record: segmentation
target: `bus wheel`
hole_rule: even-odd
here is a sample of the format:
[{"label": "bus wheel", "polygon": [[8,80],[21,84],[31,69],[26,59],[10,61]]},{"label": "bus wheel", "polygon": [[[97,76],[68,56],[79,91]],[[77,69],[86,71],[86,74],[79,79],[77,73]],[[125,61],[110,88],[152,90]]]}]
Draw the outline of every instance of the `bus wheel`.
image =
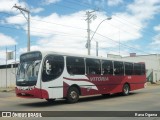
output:
[{"label": "bus wheel", "polygon": [[111,95],[109,94],[102,94],[103,97],[109,97]]},{"label": "bus wheel", "polygon": [[46,99],[49,103],[53,103],[55,100],[56,99]]},{"label": "bus wheel", "polygon": [[129,84],[124,84],[123,87],[122,93],[125,97],[126,96],[129,94],[130,89]]},{"label": "bus wheel", "polygon": [[78,101],[79,99],[79,90],[75,87],[71,87],[68,91],[67,98],[67,102],[70,103],[74,103]]}]

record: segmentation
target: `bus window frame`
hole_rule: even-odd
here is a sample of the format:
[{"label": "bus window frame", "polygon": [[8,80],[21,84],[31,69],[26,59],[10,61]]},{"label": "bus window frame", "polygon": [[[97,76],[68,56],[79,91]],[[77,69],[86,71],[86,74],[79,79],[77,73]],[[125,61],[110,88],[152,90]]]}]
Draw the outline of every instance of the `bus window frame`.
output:
[{"label": "bus window frame", "polygon": [[[73,75],[85,75],[86,71],[85,73],[85,62],[84,57],[79,57],[75,56],[77,57],[73,56],[66,56],[66,61],[65,59],[66,63],[66,70],[68,74]],[[67,59],[69,58],[75,58],[83,60],[84,66],[83,65],[84,69],[83,67],[84,73],[82,74],[76,74],[78,73],[74,74],[76,73],[71,74],[68,70],[68,66],[69,66],[67,62],[69,61]],[[74,67],[76,66],[72,64],[73,68]],[[77,67],[80,68],[80,66]]]},{"label": "bus window frame", "polygon": [[[114,75],[114,68],[113,61],[111,60],[103,60],[102,58],[101,63],[101,68],[102,72],[101,70],[102,75]],[[107,62],[105,61],[110,61],[112,65],[112,74],[104,74],[103,71],[103,62]]]},{"label": "bus window frame", "polygon": [[[64,55],[53,54],[49,54],[45,56],[42,61],[43,61],[41,69],[41,78],[42,82],[47,82],[55,80],[60,77],[63,73],[65,68],[65,60],[66,62],[65,57]],[[43,78],[43,73],[45,65],[46,58],[49,56],[59,56],[63,57],[63,68],[61,74],[58,74],[60,75],[54,78],[45,80]]]},{"label": "bus window frame", "polygon": [[[130,75],[134,75],[134,63],[130,62],[124,62],[124,71],[125,75],[129,75],[130,77]],[[126,74],[126,63],[131,64],[132,64],[132,74]]]},{"label": "bus window frame", "polygon": [[[114,74],[112,75],[117,76],[122,76],[123,75],[124,76],[125,75],[125,71],[124,62],[122,61],[113,61],[113,66],[114,64],[113,71]],[[115,71],[116,70],[115,67],[115,62],[119,63],[117,62],[122,63],[123,69],[123,73],[117,74],[115,74]]]},{"label": "bus window frame", "polygon": [[[86,75],[101,75],[102,71],[102,68],[101,65],[102,67],[101,63],[101,59],[91,58],[87,58],[85,59],[86,69]],[[99,66],[100,70],[98,71],[101,73],[97,73],[94,71],[96,73],[90,73],[90,70],[88,74],[87,69],[87,59],[90,60],[95,60],[99,61]]]},{"label": "bus window frame", "polygon": [[[146,73],[146,68],[145,64],[142,63],[141,66],[141,75],[145,75]],[[144,65],[144,72],[142,72],[142,65]]]},{"label": "bus window frame", "polygon": [[[141,63],[134,63],[134,75],[143,75],[141,73],[141,68]],[[135,69],[135,65],[139,65],[140,65],[139,68],[140,66],[140,69]],[[136,71],[139,70],[139,73]],[[137,67],[138,66],[136,66],[136,67]],[[139,74],[137,74],[137,73],[138,73]]]}]

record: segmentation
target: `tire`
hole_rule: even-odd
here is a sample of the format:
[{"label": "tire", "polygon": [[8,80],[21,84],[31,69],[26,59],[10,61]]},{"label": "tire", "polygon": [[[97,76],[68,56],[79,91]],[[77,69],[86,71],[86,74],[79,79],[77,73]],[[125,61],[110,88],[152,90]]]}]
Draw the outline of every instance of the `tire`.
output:
[{"label": "tire", "polygon": [[48,103],[53,103],[55,100],[56,99],[46,99]]},{"label": "tire", "polygon": [[109,97],[111,95],[109,94],[102,94],[103,97]]},{"label": "tire", "polygon": [[125,96],[129,95],[129,93],[130,89],[129,84],[125,84],[123,85],[122,94]]},{"label": "tire", "polygon": [[79,91],[76,87],[72,87],[70,88],[69,89],[67,95],[67,102],[70,103],[76,103],[79,99]]}]

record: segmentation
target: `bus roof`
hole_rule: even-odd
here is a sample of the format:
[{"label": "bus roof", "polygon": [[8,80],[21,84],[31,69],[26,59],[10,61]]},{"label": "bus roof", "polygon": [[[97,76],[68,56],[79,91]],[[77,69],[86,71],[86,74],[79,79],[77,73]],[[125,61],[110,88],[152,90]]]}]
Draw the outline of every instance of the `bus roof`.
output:
[{"label": "bus roof", "polygon": [[[102,57],[96,56],[86,55],[76,54],[61,52],[51,51],[39,50],[38,51],[34,51],[26,52],[20,55],[23,55],[27,53],[37,52],[41,52],[42,54],[42,56],[46,56],[48,54],[53,54],[67,56],[81,57],[88,58],[98,59],[107,60],[117,61],[126,62],[137,63],[132,61],[133,60],[126,60],[118,58],[110,58],[104,57],[100,56]],[[143,62],[138,62],[141,63],[146,63],[142,61]]]}]

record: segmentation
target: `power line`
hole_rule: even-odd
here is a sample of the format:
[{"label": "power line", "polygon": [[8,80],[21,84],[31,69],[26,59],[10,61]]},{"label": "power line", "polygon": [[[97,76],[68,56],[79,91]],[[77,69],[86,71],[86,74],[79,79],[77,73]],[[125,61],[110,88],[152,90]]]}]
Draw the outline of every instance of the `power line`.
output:
[{"label": "power line", "polygon": [[[131,32],[125,30],[116,26],[109,23],[106,23],[114,27],[119,29],[119,31],[123,31],[130,34],[131,35],[135,35],[136,36],[138,35]],[[93,30],[92,32],[94,32]],[[96,34],[96,33],[95,32],[95,34]]]},{"label": "power line", "polygon": [[[85,6],[85,7],[91,7],[91,5],[83,2],[78,2],[78,1],[68,1],[70,3],[78,5],[77,4],[81,6]],[[139,27],[141,29],[143,28],[139,26],[128,21],[125,19],[121,17],[116,15],[113,16],[124,20],[125,21],[129,23],[132,24],[131,26],[133,27],[132,25]],[[62,25],[62,26],[71,27],[71,26],[68,26],[68,25],[57,24],[57,23],[54,23],[52,22],[53,24],[56,24],[56,25]],[[58,6],[64,7],[67,8],[68,7],[68,8],[72,8],[64,5],[60,5],[58,4]],[[143,32],[146,32],[150,34],[156,34],[150,31],[150,32],[148,32],[143,30]],[[116,20],[126,25],[127,24],[119,20],[119,19]],[[77,9],[73,8],[72,9],[77,10]],[[6,13],[6,14],[10,15],[9,13]],[[36,20],[36,21],[41,21],[41,20]],[[0,13],[4,13],[4,12],[0,12]],[[100,9],[104,10],[103,8]],[[19,16],[19,17],[22,17],[22,16]],[[45,21],[42,21],[42,22],[45,22]],[[134,29],[137,29],[134,27]],[[18,16],[16,16],[17,18]],[[49,21],[48,23],[50,23]],[[76,27],[74,27],[75,29]],[[78,27],[77,29],[79,29]],[[86,30],[85,28],[84,30]],[[73,28],[73,26],[72,27]],[[147,35],[149,35],[147,34]],[[66,2],[66,1],[65,1]],[[57,5],[57,4],[56,4]],[[115,18],[116,19],[116,18]],[[80,28],[81,29],[81,28]],[[82,28],[83,29],[83,28]]]},{"label": "power line", "polygon": [[[77,34],[72,35],[74,34],[70,34],[65,32],[55,31],[54,29],[54,31],[50,29],[47,28],[43,29],[44,30],[46,30],[52,32],[56,32],[57,33],[69,35],[79,37],[83,37],[78,35],[80,34],[75,35]],[[1,27],[7,28],[16,29],[18,30],[18,28],[12,27],[0,26]],[[43,33],[52,34],[56,34],[54,33],[43,32],[35,31],[34,32]],[[30,27],[33,29],[34,28],[35,29],[42,30],[41,28],[35,27]],[[23,30],[27,31],[28,30],[22,29]],[[16,24],[11,24],[14,25],[16,26]],[[24,27],[22,26],[18,25],[21,27]],[[0,21],[2,21],[1,19]],[[33,30],[32,31],[33,33]]]},{"label": "power line", "polygon": [[[59,25],[59,26],[63,26],[63,27],[70,27],[70,28],[81,29],[81,30],[87,30],[85,28],[73,27],[74,26],[64,25],[64,24],[58,24],[58,23],[49,22],[49,21],[38,20],[38,19],[30,19],[34,21],[40,21],[40,22],[49,23],[49,24]],[[129,23],[127,20],[125,20],[124,18],[119,17],[120,16],[114,15],[114,17],[118,21],[121,22],[122,24],[128,25],[120,20],[118,19],[117,18],[120,18],[124,20]],[[149,33],[148,31],[144,31],[144,30],[142,30],[143,32],[148,33],[147,35],[150,34],[154,35],[155,33],[151,31]],[[139,28],[142,29],[142,27],[136,25],[136,24],[130,25],[133,28],[139,30],[139,29],[137,29],[137,28],[133,27],[133,25],[138,27]],[[8,15],[13,15],[5,12],[0,12],[1,14],[8,14]],[[22,17],[22,16],[15,16],[15,17]],[[72,1],[73,4],[75,1],[74,2]],[[71,1],[69,1],[70,3]],[[126,32],[128,32],[127,30]],[[116,17],[118,17],[116,18]],[[131,24],[131,23],[130,23]],[[129,24],[128,24],[129,25]],[[112,25],[113,26],[113,25]]]},{"label": "power line", "polygon": [[56,3],[55,5],[60,7],[64,7],[68,9],[77,10],[79,9],[71,7],[70,7]]},{"label": "power line", "polygon": [[[65,27],[68,27],[76,29],[87,30],[84,28],[76,27],[68,25],[61,24],[47,21],[35,19],[32,18],[29,20],[33,21],[31,20],[35,21],[44,22],[45,23],[57,25]],[[12,15],[14,14],[10,14],[5,12],[0,12],[0,14],[3,14]],[[21,16],[13,16],[16,17],[23,17]]]},{"label": "power line", "polygon": [[[141,50],[139,50],[130,46],[120,43],[118,44],[120,44],[129,48],[133,48],[132,49],[140,51],[145,53],[147,52],[145,52]],[[14,27],[0,26],[1,27],[6,28],[20,30],[24,30],[22,28],[20,29]],[[116,41],[110,38],[105,36],[98,33],[95,34],[97,34],[108,39],[117,43],[119,42]],[[52,34],[54,33],[50,33],[42,32],[33,31],[31,32],[40,33],[48,34]],[[70,34],[64,35],[64,33],[63,36],[68,36],[66,35],[71,36]],[[55,35],[62,35],[62,34],[53,34]],[[82,36],[78,36],[76,37],[80,37]],[[26,31],[25,29],[24,31]],[[65,34],[66,34],[66,33],[65,32]],[[74,37],[75,37],[75,36],[74,35]],[[148,54],[149,53],[147,53],[147,54]]]},{"label": "power line", "polygon": [[[146,53],[146,52],[143,51],[132,47],[125,44],[119,43],[119,42],[114,40],[110,38],[100,34],[101,33],[95,33],[98,35],[108,39],[119,44],[129,48],[133,48],[132,49],[140,51]],[[12,29],[20,30],[20,29],[14,27],[0,26],[0,27]],[[51,34],[51,33],[42,32],[32,31],[33,32],[38,33]],[[54,34],[57,35],[63,35],[61,34]],[[67,35],[62,34],[65,36],[67,36]],[[71,36],[70,33],[68,36]],[[22,31],[24,29],[21,28]],[[26,31],[25,29],[24,31]],[[80,35],[79,37],[81,37]],[[53,34],[53,33],[52,32],[52,34]],[[147,54],[148,54],[149,53],[147,53]]]},{"label": "power line", "polygon": [[[144,32],[147,33],[147,36],[149,33],[150,35],[154,35],[155,33],[151,31],[149,32],[148,31],[142,30]],[[119,19],[117,19],[118,17],[117,16],[114,16],[115,19],[117,19],[117,21],[121,22],[123,24],[127,25],[126,23],[123,22],[124,22],[119,20]],[[135,24],[132,25],[136,26],[141,29],[143,28]],[[134,27],[130,24],[130,26],[132,26],[132,28],[136,29],[136,30],[140,30]],[[129,22],[122,18],[121,19],[123,19],[125,21],[129,23]],[[117,17],[117,18],[115,18],[115,17]],[[120,18],[120,17],[119,17]],[[128,25],[129,25],[129,24]]]},{"label": "power line", "polygon": [[[139,26],[138,25],[134,24],[126,20],[127,20],[117,15],[114,15],[114,17],[117,21],[121,22],[123,24],[127,25],[126,22],[128,22],[129,24],[128,25],[130,25],[133,28],[137,30],[140,30],[132,26],[137,26],[138,28],[142,29],[142,27]],[[87,7],[92,7],[89,4],[86,3],[83,3],[83,2],[80,3],[80,2],[75,1],[74,2],[73,1],[71,2],[71,1],[68,2],[75,4],[76,6],[77,4],[81,6],[85,6],[86,7],[87,6]],[[149,32],[148,31],[142,30],[143,32],[148,33],[147,35],[151,34],[150,35],[154,35],[155,33],[151,31]],[[125,23],[118,19],[119,18],[123,20],[126,21]],[[103,8],[100,9],[104,10]],[[128,31],[125,31],[125,32],[128,32],[129,33]],[[82,4],[84,4],[82,5]],[[112,26],[113,26],[113,25]],[[117,27],[118,28],[118,27]],[[124,31],[124,30],[123,30]],[[131,32],[130,33],[131,33]]]},{"label": "power line", "polygon": [[[81,37],[82,39],[82,36],[79,36],[77,35],[78,36],[74,35],[65,33],[64,35],[64,33],[62,34],[51,33],[45,32],[40,32],[32,30],[31,31],[31,32],[40,33],[42,33],[50,35],[59,35],[64,36],[77,37]],[[6,26],[2,26],[0,25],[1,28],[13,29],[18,30],[22,30],[27,31],[27,30],[20,28],[10,27]],[[59,31],[59,33],[60,33],[60,32]],[[84,38],[85,38],[85,37],[84,36]]]},{"label": "power line", "polygon": [[68,1],[64,1],[67,2],[71,3],[75,5],[79,5],[85,7],[92,7],[85,4],[82,2],[80,3],[76,1],[72,1],[66,0]]},{"label": "power line", "polygon": [[[127,25],[126,22],[130,24],[127,24],[130,25],[133,28],[138,30],[137,28],[133,27],[134,26],[138,27],[139,28],[142,29],[142,27],[138,26],[137,24],[130,22],[124,18],[123,18],[117,15],[112,16],[115,17],[115,19],[117,19],[117,21],[121,22],[122,23],[124,24]],[[154,32],[151,31],[149,32],[148,31],[142,30],[144,32],[147,33],[147,36],[148,34],[152,34],[153,35],[155,34]],[[89,7],[91,6],[90,4],[87,3],[82,3],[86,5]],[[119,18],[127,22],[126,22],[123,22],[118,19],[117,18]],[[101,10],[106,11],[105,9],[102,8],[100,8]],[[118,17],[116,18],[116,17]],[[77,1],[76,1],[77,2]]]},{"label": "power line", "polygon": [[[68,26],[67,24],[66,28]],[[38,21],[40,21],[39,19]],[[85,28],[84,30],[86,30]],[[46,22],[46,21],[45,20],[45,22]],[[47,23],[48,23],[48,22],[47,21]],[[55,24],[55,23],[54,22],[54,24]],[[57,23],[56,22],[56,24],[57,24]],[[61,25],[61,24],[60,23],[60,25]],[[64,26],[64,25],[63,24],[63,26]]]},{"label": "power line", "polygon": [[[119,44],[128,48],[132,49],[143,52],[143,53],[147,53],[148,55],[148,53],[139,49],[129,46],[125,44],[119,43],[119,42],[114,40],[110,38],[100,34],[101,33],[97,33],[97,35],[101,36],[108,39],[109,40],[113,42],[115,42]],[[1,27],[5,28],[14,29],[20,30],[20,29],[12,27],[0,26]],[[33,31],[32,32],[41,33],[48,34],[52,34],[50,33],[41,32]],[[70,36],[72,35],[62,35],[64,36]],[[57,35],[61,35],[63,34],[54,34]],[[105,42],[107,41],[103,41],[101,42]],[[81,37],[80,35],[79,37]],[[25,31],[26,31],[26,30],[25,29]],[[75,36],[74,35],[74,37],[75,37]],[[77,37],[78,37],[78,36],[77,35]]]},{"label": "power line", "polygon": [[[64,34],[64,35],[71,35],[71,36],[76,36],[76,37],[83,37],[78,34],[75,34],[73,35],[74,34],[66,33],[66,32],[55,31],[55,30],[54,31],[50,29],[47,29],[45,28],[43,30],[47,30],[47,31],[54,32],[53,34],[57,33]],[[41,28],[37,28],[37,27],[31,27],[35,29],[42,30]],[[46,33],[46,32],[41,32],[41,33]],[[36,32],[39,32],[39,31],[36,31]],[[49,34],[52,34],[52,33],[49,33]],[[48,33],[48,32],[47,32]]]},{"label": "power line", "polygon": [[60,24],[47,21],[40,20],[34,19],[30,19],[33,20],[38,21],[51,24],[57,25],[65,27],[68,27],[76,29],[86,30],[87,29],[76,27],[75,27],[67,25]]},{"label": "power line", "polygon": [[[21,29],[13,27],[3,26],[0,25],[1,28],[13,29],[20,30],[24,30],[20,28]],[[26,31],[25,29],[24,31]]]},{"label": "power line", "polygon": [[148,53],[139,49],[137,49],[135,48],[122,43],[119,43],[119,41],[116,41],[110,38],[100,34],[101,33],[97,33],[98,35],[108,39],[109,40],[110,40],[124,46],[134,49],[138,51],[140,51],[144,53],[148,54]]},{"label": "power line", "polygon": [[[131,49],[132,51],[133,49],[137,51],[139,51],[144,53],[144,51],[138,49],[137,48],[133,48],[134,47],[128,46],[128,45],[122,44],[124,47]],[[148,60],[157,61],[158,60],[152,59],[152,58],[147,58]],[[114,41],[114,40],[109,40],[113,42],[115,42],[119,44],[118,41]],[[114,47],[112,48],[112,50],[110,50],[110,53],[111,51],[116,52],[115,50],[113,50],[114,49]],[[101,49],[106,49],[106,47],[101,47],[101,49],[98,50],[101,50]],[[144,58],[140,58],[138,57],[136,59],[144,59]],[[102,41],[108,43],[108,41]],[[147,53],[147,54],[150,54],[150,53]],[[95,45],[93,45],[95,47]],[[142,55],[142,56],[144,56]],[[96,39],[97,40],[97,39]],[[128,51],[127,51],[128,52]],[[146,53],[146,52],[145,52]]]}]

